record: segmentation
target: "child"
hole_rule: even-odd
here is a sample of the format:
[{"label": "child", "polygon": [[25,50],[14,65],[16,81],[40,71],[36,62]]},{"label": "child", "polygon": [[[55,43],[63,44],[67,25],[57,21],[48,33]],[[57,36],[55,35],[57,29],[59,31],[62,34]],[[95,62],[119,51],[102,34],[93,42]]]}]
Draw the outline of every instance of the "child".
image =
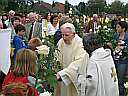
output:
[{"label": "child", "polygon": [[[37,61],[37,57],[34,51],[33,51],[29,49],[21,48],[23,49],[18,50],[17,54],[16,55],[16,59],[14,69],[9,72],[5,78],[3,84],[2,88],[5,89],[6,86],[11,84],[14,83],[22,83],[27,85],[31,85],[31,86],[35,84],[35,79],[34,77],[37,70],[36,71],[37,67],[36,65]],[[28,92],[29,95],[26,96],[32,96],[33,92],[34,94],[34,96],[38,96],[38,92],[34,87],[32,88],[29,87]],[[17,89],[14,90],[17,91]]]},{"label": "child", "polygon": [[16,26],[15,29],[16,35],[14,36],[13,43],[14,49],[15,47],[14,54],[14,59],[15,61],[16,54],[19,49],[23,48],[27,48],[27,44],[26,46],[23,40],[23,37],[25,34],[26,29],[25,28],[23,25],[20,24]]},{"label": "child", "polygon": [[33,50],[34,51],[38,49],[36,47],[43,45],[41,40],[38,38],[37,37],[30,39],[30,41],[28,43],[29,49]]}]

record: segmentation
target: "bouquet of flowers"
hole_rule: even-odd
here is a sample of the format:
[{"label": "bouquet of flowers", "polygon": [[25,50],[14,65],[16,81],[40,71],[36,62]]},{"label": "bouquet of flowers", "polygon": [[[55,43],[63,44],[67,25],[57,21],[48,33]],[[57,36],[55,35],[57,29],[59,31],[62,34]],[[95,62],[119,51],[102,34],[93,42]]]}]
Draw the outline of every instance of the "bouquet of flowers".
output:
[{"label": "bouquet of flowers", "polygon": [[[114,56],[115,58],[113,59],[117,60],[123,57],[124,59],[125,55],[124,57],[125,51],[125,50],[127,46],[123,40],[119,40],[114,52]],[[126,51],[126,53],[127,53],[127,52]]]},{"label": "bouquet of flowers", "polygon": [[[36,84],[38,88],[37,88],[40,93],[44,92],[44,94],[48,92],[43,91],[45,90],[51,92],[55,91],[54,90],[54,88],[57,84],[56,76],[55,75],[57,71],[57,69],[58,71],[60,67],[60,63],[57,60],[56,55],[55,57],[55,52],[57,49],[56,45],[55,47],[53,40],[54,42],[54,38],[51,36],[49,37],[45,37],[43,40],[43,45],[42,45],[38,47],[36,47],[37,50],[35,51],[39,54],[38,63],[38,71],[36,75]],[[42,95],[40,96],[44,96],[46,95]],[[45,96],[49,96],[51,95],[47,95]],[[37,81],[40,80],[40,82]]]}]

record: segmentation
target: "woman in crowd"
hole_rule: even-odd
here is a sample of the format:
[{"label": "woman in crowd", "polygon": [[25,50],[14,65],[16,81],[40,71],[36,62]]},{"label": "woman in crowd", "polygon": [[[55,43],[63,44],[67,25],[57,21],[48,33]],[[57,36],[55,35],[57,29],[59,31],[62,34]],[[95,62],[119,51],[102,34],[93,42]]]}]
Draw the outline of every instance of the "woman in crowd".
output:
[{"label": "woman in crowd", "polygon": [[9,26],[11,27],[8,27],[12,29],[11,33],[11,37],[12,41],[15,35],[16,35],[15,32],[15,27],[20,24],[20,17],[18,16],[13,16],[15,17],[11,18],[11,22]]},{"label": "woman in crowd", "polygon": [[[15,85],[19,84],[20,82],[23,86],[24,84],[28,86],[28,94],[27,92],[28,95],[26,96],[32,96],[33,93],[35,95],[33,96],[38,96],[38,91],[33,87],[29,87],[30,86],[36,85],[35,84],[35,74],[37,70],[37,65],[36,67],[37,63],[36,65],[37,61],[37,57],[35,53],[34,51],[33,53],[33,51],[29,49],[23,49],[25,48],[21,49],[17,52],[16,57],[15,65],[13,70],[10,70],[10,71],[5,78],[2,86],[3,89],[6,89],[6,86],[10,86],[10,84],[15,83],[16,83]],[[17,89],[13,90],[16,91],[17,91]],[[7,90],[2,90],[5,91]],[[20,96],[19,94],[18,96]]]},{"label": "woman in crowd", "polygon": [[128,69],[128,58],[124,55],[125,53],[124,51],[125,49],[128,45],[128,36],[127,27],[127,23],[125,21],[122,21],[118,22],[118,23],[116,27],[117,33],[115,34],[115,38],[117,42],[117,45],[115,51],[115,61],[117,69],[118,77],[119,88],[120,96],[126,96],[126,91],[124,86],[126,73]]},{"label": "woman in crowd", "polygon": [[52,15],[50,19],[51,24],[48,24],[48,35],[54,35],[55,33],[59,28],[58,15]]}]

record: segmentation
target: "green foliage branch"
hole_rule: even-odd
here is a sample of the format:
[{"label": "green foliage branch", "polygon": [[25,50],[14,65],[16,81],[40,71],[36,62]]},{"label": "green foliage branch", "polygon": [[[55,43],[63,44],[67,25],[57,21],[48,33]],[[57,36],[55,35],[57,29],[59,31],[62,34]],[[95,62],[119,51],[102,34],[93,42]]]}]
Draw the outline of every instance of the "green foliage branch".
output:
[{"label": "green foliage branch", "polygon": [[60,70],[61,66],[60,67],[60,62],[58,61],[57,60],[55,53],[55,51],[58,51],[57,46],[54,45],[54,37],[52,36],[47,36],[47,37],[43,39],[43,41],[44,39],[43,44],[48,46],[49,48],[49,53],[48,55],[40,54],[38,61],[38,71],[36,75],[36,80],[38,81],[36,81],[37,83],[40,78],[41,80],[40,84],[41,83],[42,84],[46,84],[46,89],[44,90],[51,91],[53,92],[54,88],[57,84],[56,74],[55,76],[55,74]]}]

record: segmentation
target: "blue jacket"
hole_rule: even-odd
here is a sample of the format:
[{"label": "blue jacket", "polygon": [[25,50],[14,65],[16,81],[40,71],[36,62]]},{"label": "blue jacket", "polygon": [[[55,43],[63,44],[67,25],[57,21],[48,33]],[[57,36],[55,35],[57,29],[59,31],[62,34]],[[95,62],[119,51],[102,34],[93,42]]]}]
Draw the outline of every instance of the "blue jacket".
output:
[{"label": "blue jacket", "polygon": [[[124,42],[128,45],[128,33],[127,31],[124,38]],[[115,34],[115,38],[117,42],[119,39],[120,34],[118,32]]]},{"label": "blue jacket", "polygon": [[13,45],[15,49],[14,52],[14,59],[15,59],[17,51],[22,48],[28,48],[27,44],[26,46],[23,40],[22,36],[15,35],[13,41]]}]

